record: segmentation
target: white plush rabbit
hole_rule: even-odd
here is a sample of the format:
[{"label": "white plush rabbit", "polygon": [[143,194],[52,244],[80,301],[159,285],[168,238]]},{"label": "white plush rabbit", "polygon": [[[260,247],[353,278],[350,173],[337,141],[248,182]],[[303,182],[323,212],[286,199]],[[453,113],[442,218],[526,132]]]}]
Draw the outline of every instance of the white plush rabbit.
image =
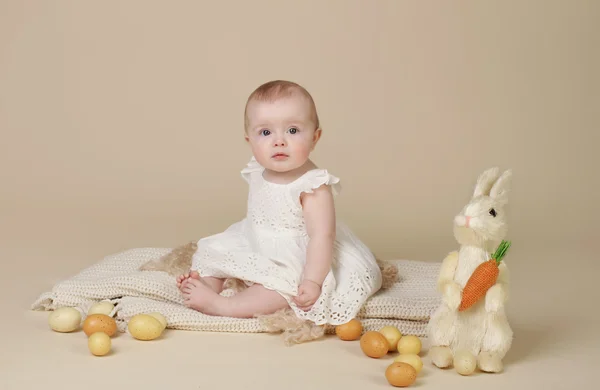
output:
[{"label": "white plush rabbit", "polygon": [[433,364],[443,369],[452,365],[455,354],[460,351],[468,351],[476,358],[477,366],[483,372],[500,372],[503,368],[503,358],[510,348],[513,335],[504,310],[504,305],[508,296],[508,269],[503,259],[499,266],[499,274],[496,284],[488,290],[485,296],[467,310],[458,311],[462,296],[462,290],[476,267],[489,259],[506,235],[507,225],[504,208],[507,203],[512,171],[507,169],[501,176],[498,168],[491,168],[482,173],[479,177],[471,200],[454,219],[454,235],[460,246],[459,251],[452,252],[443,260],[438,280],[438,288],[442,295],[442,303],[432,315],[428,325],[428,332],[431,347],[429,353]]}]

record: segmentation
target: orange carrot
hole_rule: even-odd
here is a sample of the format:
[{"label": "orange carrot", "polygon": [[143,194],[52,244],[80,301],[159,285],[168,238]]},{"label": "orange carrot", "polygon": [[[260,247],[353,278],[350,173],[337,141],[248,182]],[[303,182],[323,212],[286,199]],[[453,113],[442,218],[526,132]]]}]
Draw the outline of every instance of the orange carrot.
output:
[{"label": "orange carrot", "polygon": [[510,242],[502,241],[491,259],[479,265],[474,271],[468,280],[463,290],[461,303],[458,310],[463,311],[468,309],[483,297],[484,297],[487,291],[496,283],[499,273],[499,265],[503,257],[510,246]]}]

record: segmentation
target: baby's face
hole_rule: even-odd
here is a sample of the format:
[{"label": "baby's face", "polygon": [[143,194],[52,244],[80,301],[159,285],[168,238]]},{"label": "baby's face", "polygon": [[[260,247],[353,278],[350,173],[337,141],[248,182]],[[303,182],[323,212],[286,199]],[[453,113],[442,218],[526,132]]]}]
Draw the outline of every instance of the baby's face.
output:
[{"label": "baby's face", "polygon": [[308,161],[309,156],[320,136],[321,131],[316,129],[316,125],[311,113],[311,107],[307,99],[299,95],[283,98],[271,103],[267,102],[251,101],[247,109],[248,125],[246,138],[257,161],[265,168],[277,172],[286,172],[299,168]]}]

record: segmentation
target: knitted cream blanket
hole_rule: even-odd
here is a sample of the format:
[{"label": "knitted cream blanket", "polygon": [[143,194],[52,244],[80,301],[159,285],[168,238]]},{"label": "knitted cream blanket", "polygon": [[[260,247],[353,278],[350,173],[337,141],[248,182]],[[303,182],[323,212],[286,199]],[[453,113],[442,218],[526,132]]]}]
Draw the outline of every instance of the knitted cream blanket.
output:
[{"label": "knitted cream blanket", "polygon": [[[139,271],[138,267],[150,260],[157,259],[169,252],[170,248],[138,248],[110,255],[75,275],[54,285],[52,290],[41,294],[31,307],[34,310],[53,310],[62,306],[70,306],[79,307],[85,314],[93,303],[103,300],[111,300],[115,305],[114,316],[121,331],[126,331],[126,323],[133,316],[140,313],[161,312],[167,320],[169,328],[189,330],[224,332],[249,332],[253,333],[266,332],[267,328],[257,319],[243,319],[216,317],[206,315],[185,307],[174,278],[166,273],[157,271]],[[399,278],[392,287],[379,291],[366,302],[358,317],[366,330],[376,330],[386,325],[396,325],[403,334],[413,334],[426,338],[426,327],[428,319],[438,304],[440,299],[436,291],[436,282],[440,264],[405,260],[396,260]],[[226,290],[222,294],[227,296],[234,293],[230,290]],[[326,332],[331,333],[334,327],[326,327]]]}]

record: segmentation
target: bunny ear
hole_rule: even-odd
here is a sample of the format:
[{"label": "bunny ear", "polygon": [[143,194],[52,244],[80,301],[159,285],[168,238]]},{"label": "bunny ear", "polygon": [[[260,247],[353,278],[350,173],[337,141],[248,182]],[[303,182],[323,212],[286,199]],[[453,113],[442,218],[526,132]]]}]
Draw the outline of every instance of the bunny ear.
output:
[{"label": "bunny ear", "polygon": [[512,170],[509,169],[504,172],[493,185],[490,191],[490,196],[499,202],[504,204],[508,202],[508,194],[510,190],[512,174]]},{"label": "bunny ear", "polygon": [[477,197],[483,195],[488,195],[494,183],[499,175],[499,168],[494,167],[488,169],[481,174],[478,179],[474,190],[473,197]]}]

